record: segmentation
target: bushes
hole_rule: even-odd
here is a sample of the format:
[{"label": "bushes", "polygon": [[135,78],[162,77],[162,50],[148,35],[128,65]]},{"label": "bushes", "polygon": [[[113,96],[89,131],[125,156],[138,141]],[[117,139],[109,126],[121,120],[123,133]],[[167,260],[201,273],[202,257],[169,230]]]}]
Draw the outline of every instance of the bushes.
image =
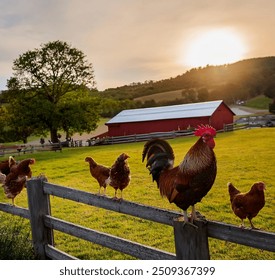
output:
[{"label": "bushes", "polygon": [[[20,218],[14,216],[4,217],[5,214],[0,214],[0,259],[5,260],[31,260],[35,259],[35,257],[30,237],[30,230],[27,224],[29,222]],[[12,221],[8,223],[7,221]]]},{"label": "bushes", "polygon": [[271,103],[270,105],[269,103],[269,112],[275,114],[275,103]]}]

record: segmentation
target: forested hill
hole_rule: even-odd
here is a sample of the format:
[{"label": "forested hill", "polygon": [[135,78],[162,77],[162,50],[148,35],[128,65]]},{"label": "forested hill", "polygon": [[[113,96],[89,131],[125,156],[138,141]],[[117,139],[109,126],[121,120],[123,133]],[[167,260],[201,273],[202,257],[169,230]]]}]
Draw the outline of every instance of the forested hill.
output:
[{"label": "forested hill", "polygon": [[235,63],[218,66],[208,66],[201,68],[194,68],[177,77],[156,81],[147,81],[143,83],[135,83],[115,88],[111,88],[99,93],[105,97],[117,99],[135,99],[139,97],[151,95],[157,93],[181,90],[181,96],[179,101],[188,103],[189,102],[204,101],[218,99],[222,99],[229,103],[232,103],[239,99],[246,100],[257,95],[264,94],[270,97],[275,96],[275,56],[270,57],[258,58],[243,60]]}]

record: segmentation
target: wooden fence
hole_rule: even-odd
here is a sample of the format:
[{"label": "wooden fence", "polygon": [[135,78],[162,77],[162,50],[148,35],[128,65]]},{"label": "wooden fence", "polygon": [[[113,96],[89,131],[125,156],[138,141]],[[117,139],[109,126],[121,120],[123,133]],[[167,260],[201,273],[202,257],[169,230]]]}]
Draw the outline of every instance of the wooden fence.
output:
[{"label": "wooden fence", "polygon": [[[89,140],[90,144],[89,143],[90,146],[97,145],[103,145],[118,144],[122,143],[141,142],[150,140],[155,138],[168,139],[173,139],[178,137],[182,137],[194,135],[194,132],[191,130],[176,130],[178,131],[159,132],[155,132],[143,134],[139,134],[120,136],[106,137],[94,139]],[[223,132],[228,132],[236,130],[247,129],[255,126],[256,125],[247,123],[243,124],[239,124],[233,123],[231,124],[225,124],[223,128],[223,129],[217,131],[218,133]]]},{"label": "wooden fence", "polygon": [[146,141],[150,140],[154,138],[171,139],[178,137],[193,135],[193,131],[187,130],[177,130],[179,131],[159,132],[155,132],[143,134],[138,134],[121,136],[117,136],[107,137],[96,139],[93,141],[93,145],[102,145],[117,144],[124,143],[139,142]]},{"label": "wooden fence", "polygon": [[[101,138],[91,138],[86,141],[88,146],[101,145],[106,145],[127,143],[148,141],[155,138],[168,139],[173,139],[179,137],[191,136],[195,133],[191,130],[176,130],[178,131],[159,132],[155,132],[143,134],[139,134],[120,136],[115,136],[111,137],[105,136]],[[83,142],[83,140],[79,140],[73,141],[74,140],[70,141],[39,145],[26,145],[0,146],[0,156],[11,155],[18,155],[28,153],[38,152],[45,151],[62,151],[62,147],[70,147],[68,148],[77,147],[82,147],[86,145]],[[216,132],[223,132],[227,132],[236,130],[247,129],[256,126],[250,123],[239,124],[233,123],[224,125],[223,129]]]},{"label": "wooden fence", "polygon": [[[184,225],[184,223],[177,220],[179,213],[174,211],[169,211],[127,201],[115,201],[106,197],[93,194],[79,190],[49,183],[39,178],[33,178],[27,182],[27,189],[29,209],[14,206],[4,203],[0,203],[0,210],[15,215],[17,215],[30,220],[34,250],[39,259],[76,259],[76,258],[54,247],[54,235],[53,230],[55,230],[113,249],[140,259],[210,259],[210,254],[208,244],[209,237],[236,243],[268,251],[275,252],[275,233],[248,229],[242,229],[233,225],[212,221],[195,221],[196,227],[189,225]],[[50,195],[121,213],[167,225],[174,227],[174,234],[176,254],[164,251],[101,232],[65,221],[51,216]]]},{"label": "wooden fence", "polygon": [[62,147],[60,143],[53,143],[53,144],[33,145],[22,145],[4,146],[0,146],[0,156],[13,155],[13,156],[18,155],[29,153],[33,153],[39,151],[62,151]]}]

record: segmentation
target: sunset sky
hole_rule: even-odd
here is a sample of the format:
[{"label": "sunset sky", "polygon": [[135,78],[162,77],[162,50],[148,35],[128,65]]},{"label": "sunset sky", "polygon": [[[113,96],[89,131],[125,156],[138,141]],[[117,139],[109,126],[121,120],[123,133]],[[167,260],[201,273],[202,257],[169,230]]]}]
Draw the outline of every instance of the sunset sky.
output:
[{"label": "sunset sky", "polygon": [[13,61],[28,50],[32,50],[49,41],[58,40],[66,41],[76,48],[83,51],[89,61],[93,64],[97,86],[99,90],[147,80],[159,80],[177,76],[192,68],[202,66],[224,64],[248,58],[271,56],[275,56],[275,0],[248,0],[244,1],[232,0],[84,0],[0,0],[0,90],[5,89],[7,79],[11,77]]}]

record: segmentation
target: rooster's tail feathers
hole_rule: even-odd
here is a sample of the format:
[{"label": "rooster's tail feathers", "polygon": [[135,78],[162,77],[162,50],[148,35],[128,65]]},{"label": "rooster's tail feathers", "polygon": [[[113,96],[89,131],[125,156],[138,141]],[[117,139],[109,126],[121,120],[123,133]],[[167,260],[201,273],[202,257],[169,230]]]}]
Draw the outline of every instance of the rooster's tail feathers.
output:
[{"label": "rooster's tail feathers", "polygon": [[168,142],[164,140],[160,139],[155,139],[148,141],[144,146],[144,147],[142,155],[142,162],[143,162],[147,154],[147,160],[153,155],[159,153],[166,153],[169,158],[170,159],[174,160],[174,153],[172,148]]},{"label": "rooster's tail feathers", "polygon": [[153,180],[158,182],[158,179],[162,170],[167,169],[169,169],[173,167],[174,159],[174,154],[173,150],[167,141],[160,139],[154,139],[147,142],[144,147],[142,155],[142,160],[143,162],[146,156],[147,158],[147,162],[146,167],[150,170],[150,174],[152,174]]}]

